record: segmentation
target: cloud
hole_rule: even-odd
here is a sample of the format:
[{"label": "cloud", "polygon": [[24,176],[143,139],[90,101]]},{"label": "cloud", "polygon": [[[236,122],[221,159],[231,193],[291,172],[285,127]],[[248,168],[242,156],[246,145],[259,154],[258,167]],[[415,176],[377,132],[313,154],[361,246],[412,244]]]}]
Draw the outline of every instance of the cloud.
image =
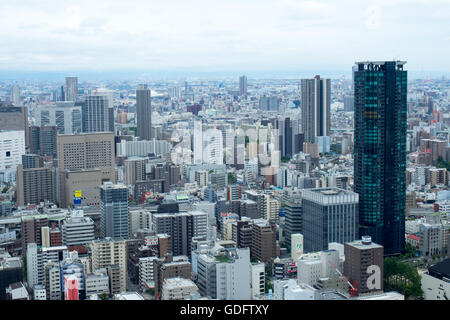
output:
[{"label": "cloud", "polygon": [[448,41],[450,10],[450,1],[440,0],[429,2],[422,0],[382,0],[371,3],[347,0],[338,1],[326,0],[265,0],[229,1],[183,0],[150,1],[138,0],[59,1],[37,0],[1,1],[0,39],[4,43],[0,47],[0,70],[158,70],[186,68],[194,69],[198,68],[214,70],[257,70],[350,69],[353,62],[360,59],[390,59],[397,55],[408,61],[408,67],[420,66],[421,70],[450,70],[450,63],[445,53],[450,51],[450,45]]}]

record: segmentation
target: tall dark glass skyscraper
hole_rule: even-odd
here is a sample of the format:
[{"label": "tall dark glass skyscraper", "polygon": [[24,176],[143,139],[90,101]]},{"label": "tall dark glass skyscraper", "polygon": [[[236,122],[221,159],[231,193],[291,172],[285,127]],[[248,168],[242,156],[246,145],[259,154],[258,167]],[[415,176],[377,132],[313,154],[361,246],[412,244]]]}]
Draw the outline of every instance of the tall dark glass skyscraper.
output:
[{"label": "tall dark glass skyscraper", "polygon": [[359,209],[360,235],[371,235],[373,242],[384,246],[384,255],[393,255],[400,254],[405,248],[405,194],[407,111],[407,71],[403,70],[405,62],[397,61],[377,62],[357,62],[357,69],[354,73],[355,117],[355,136],[354,167],[355,192],[359,194]]}]

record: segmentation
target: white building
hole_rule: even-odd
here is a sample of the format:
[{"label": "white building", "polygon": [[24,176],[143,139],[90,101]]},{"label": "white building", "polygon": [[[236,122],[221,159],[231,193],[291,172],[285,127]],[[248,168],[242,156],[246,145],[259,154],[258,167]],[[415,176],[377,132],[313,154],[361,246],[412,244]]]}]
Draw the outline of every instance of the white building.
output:
[{"label": "white building", "polygon": [[46,300],[46,290],[45,286],[41,285],[35,285],[33,289],[33,299],[36,300]]},{"label": "white building", "polygon": [[24,131],[20,130],[0,130],[0,182],[3,181],[9,182],[10,181],[15,181],[16,170],[18,165],[22,163],[22,157],[25,153],[25,135]]},{"label": "white building", "polygon": [[64,221],[62,227],[63,244],[67,246],[83,245],[88,243],[94,239],[94,222],[91,218],[82,216],[71,216]]},{"label": "white building", "polygon": [[195,172],[195,181],[196,181],[198,186],[200,187],[204,187],[208,185],[209,175],[209,174],[207,170],[200,170]]},{"label": "white building", "polygon": [[86,293],[86,297],[88,297],[92,295],[98,295],[104,293],[109,293],[109,277],[108,277],[106,269],[100,269],[95,272],[86,276],[85,281]]},{"label": "white building", "polygon": [[169,278],[164,280],[161,299],[164,300],[188,300],[192,294],[198,295],[198,288],[195,283],[191,280],[178,277],[174,278]]},{"label": "white building", "polygon": [[265,219],[267,220],[278,221],[279,219],[279,214],[281,206],[280,202],[277,200],[267,195],[265,195],[266,204],[265,209],[266,207],[266,212]]},{"label": "white building", "polygon": [[147,284],[149,285],[154,282],[154,274],[153,261],[157,259],[158,259],[158,257],[153,256],[149,257],[139,258],[139,283],[141,290],[143,290],[147,288]]},{"label": "white building", "polygon": [[29,243],[27,246],[27,278],[28,284],[31,288],[37,285],[43,285],[45,282],[45,265],[49,262],[59,263],[60,261],[64,260],[68,257],[68,253],[67,246],[49,247],[44,247],[40,248],[34,243]]},{"label": "white building", "polygon": [[197,282],[201,296],[208,296],[213,299],[224,300],[251,300],[251,275],[250,252],[250,248],[234,249],[226,249],[220,246],[213,248],[207,253],[202,253],[198,255],[197,262]]},{"label": "white building", "polygon": [[56,126],[57,128],[58,134],[73,134],[82,132],[82,106],[75,106],[75,101],[67,101],[63,102],[57,102],[53,105],[44,106],[40,106],[37,110],[35,116],[35,126]]},{"label": "white building", "polygon": [[[316,253],[312,253],[304,254],[297,260],[297,277],[300,282],[313,286],[317,285],[319,278],[328,278],[334,272],[334,267],[335,265],[338,269],[340,265],[339,252],[336,250],[329,250]],[[342,272],[342,269],[339,270]]]},{"label": "white building", "polygon": [[148,156],[149,153],[153,153],[157,156],[161,155],[164,156],[169,153],[172,147],[168,141],[162,140],[154,140],[128,141],[122,140],[121,142],[116,144],[117,148],[117,155],[125,157],[137,156],[142,157]]},{"label": "white building", "polygon": [[301,282],[294,279],[287,280],[274,280],[274,300],[315,300],[317,295],[317,290],[313,288],[313,287]]},{"label": "white building", "polygon": [[116,294],[114,296],[114,300],[145,300],[143,296],[136,292],[122,292],[124,293]]},{"label": "white building", "polygon": [[138,230],[143,229],[147,229],[151,230],[152,228],[152,213],[149,211],[144,209],[141,209],[137,210],[130,210],[129,212],[130,234],[131,235],[135,234]]},{"label": "white building", "polygon": [[19,106],[21,105],[20,88],[18,85],[14,85],[11,90],[11,101],[14,106]]},{"label": "white building", "polygon": [[291,234],[291,258],[295,261],[296,261],[302,256],[304,252],[303,247],[303,235],[299,233],[295,233],[297,234]]},{"label": "white building", "polygon": [[260,263],[256,264],[252,264],[251,266],[252,280],[252,297],[260,296],[264,295],[265,291],[265,264],[263,263]]},{"label": "white building", "polygon": [[419,218],[421,219],[410,220],[406,220],[405,223],[405,233],[408,234],[414,234],[419,233],[420,229],[419,230],[419,225],[426,222],[426,219],[424,218]]},{"label": "white building", "polygon": [[441,224],[436,224],[422,223],[419,226],[419,248],[422,255],[426,256],[430,256],[442,253],[443,247],[445,246],[444,231]]},{"label": "white building", "polygon": [[27,290],[22,282],[17,282],[9,285],[6,289],[6,293],[7,299],[14,300],[30,300],[30,298]]}]

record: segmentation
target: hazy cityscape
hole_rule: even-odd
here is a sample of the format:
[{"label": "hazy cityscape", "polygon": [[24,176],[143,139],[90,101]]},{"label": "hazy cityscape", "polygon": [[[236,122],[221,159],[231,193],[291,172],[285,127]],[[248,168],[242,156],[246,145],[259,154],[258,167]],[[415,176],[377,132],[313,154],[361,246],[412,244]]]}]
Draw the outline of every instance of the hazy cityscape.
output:
[{"label": "hazy cityscape", "polygon": [[[153,69],[147,63],[141,70],[131,63],[146,61],[139,53],[114,70],[116,51],[102,61],[102,52],[85,59],[71,58],[67,68],[59,67],[64,60],[58,47],[46,49],[49,60],[38,58],[34,68],[33,59],[22,55],[13,58],[16,43],[0,53],[0,300],[203,300],[253,300],[251,314],[267,312],[264,302],[284,300],[448,300],[450,293],[450,83],[448,64],[438,68],[440,58],[426,66],[417,52],[411,52],[404,43],[394,59],[390,51],[345,52],[346,59],[335,63],[344,52],[329,50],[330,60],[317,68],[322,55],[302,55],[303,66],[289,67],[291,56],[283,52],[275,65],[267,65],[266,52],[245,67],[232,54],[239,54],[223,44],[223,53],[201,63],[201,57],[187,49],[183,68],[170,53],[171,43],[154,54],[168,59]],[[391,21],[382,4],[370,8],[365,29],[383,33],[382,21]],[[321,1],[286,1],[286,6],[297,5],[307,13],[320,12],[326,14],[336,5]],[[83,10],[69,6],[68,33],[87,32]],[[177,31],[203,36],[196,22],[185,31],[177,25],[161,33],[174,38]],[[224,23],[211,26],[211,34],[227,25],[208,9],[210,19]],[[57,22],[51,22],[34,33],[42,38]],[[263,1],[257,12],[264,17],[273,3]],[[127,28],[115,25],[118,41]],[[251,41],[241,51],[245,62],[247,58]],[[193,308],[180,314],[198,314],[202,310]],[[136,45],[132,36],[125,55]],[[90,26],[102,36],[104,29]],[[30,21],[39,21],[37,12]],[[444,17],[434,11],[436,20]],[[245,25],[238,14],[237,23]],[[265,43],[254,45],[259,50]]]}]

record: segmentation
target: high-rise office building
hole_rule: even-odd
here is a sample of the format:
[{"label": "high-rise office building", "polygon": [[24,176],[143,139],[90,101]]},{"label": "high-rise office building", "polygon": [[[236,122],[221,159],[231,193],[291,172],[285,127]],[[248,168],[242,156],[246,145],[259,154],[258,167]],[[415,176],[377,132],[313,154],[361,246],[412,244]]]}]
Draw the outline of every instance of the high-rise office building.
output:
[{"label": "high-rise office building", "polygon": [[306,189],[302,190],[303,227],[304,247],[305,251],[310,252],[319,251],[328,249],[328,243],[334,242],[343,243],[353,241],[358,238],[358,194],[348,191],[336,188],[320,188],[318,189]]},{"label": "high-rise office building", "polygon": [[354,102],[355,100],[353,95],[345,95],[343,99],[344,107],[344,111],[348,112],[353,111],[354,111]]},{"label": "high-rise office building", "polygon": [[[65,102],[57,102],[54,104],[45,106],[41,106],[33,113],[35,114],[36,126],[56,126],[59,134],[73,134],[82,132],[82,106],[77,104],[77,105],[72,101]],[[103,131],[107,131],[106,129]]]},{"label": "high-rise office building", "polygon": [[276,96],[261,96],[259,100],[259,109],[262,111],[279,111],[280,105],[280,98]]},{"label": "high-rise office building", "polygon": [[244,75],[239,77],[239,95],[242,96],[246,96],[247,94],[247,77]]},{"label": "high-rise office building", "polygon": [[21,105],[20,88],[18,85],[14,85],[11,90],[11,102],[12,102],[14,106],[19,106]]},{"label": "high-rise office building", "polygon": [[152,118],[151,95],[151,91],[147,85],[140,85],[136,92],[136,107],[137,127],[137,131],[136,135],[142,140],[152,140]]},{"label": "high-rise office building", "polygon": [[355,192],[359,194],[359,215],[360,235],[369,235],[374,242],[384,246],[384,255],[392,255],[399,254],[405,249],[405,235],[406,159],[407,104],[407,71],[403,69],[406,62],[399,61],[357,62],[358,69],[355,73],[355,123],[354,170]]},{"label": "high-rise office building", "polygon": [[331,84],[330,79],[321,79],[319,74],[312,79],[301,79],[301,98],[302,120],[302,129],[305,135],[305,142],[315,143],[315,136],[329,136],[330,132],[330,98]]},{"label": "high-rise office building", "polygon": [[49,156],[56,157],[56,139],[58,132],[58,128],[55,126],[31,126],[29,134],[31,135],[30,152],[35,154],[39,154],[43,156]]},{"label": "high-rise office building", "polygon": [[94,92],[93,94],[85,96],[85,100],[82,106],[82,121],[83,131],[88,133],[93,132],[102,132],[109,131],[109,97],[105,94]]},{"label": "high-rise office building", "polygon": [[100,196],[101,200],[100,205],[101,215],[102,233],[104,237],[119,238],[128,239],[129,235],[129,218],[128,195],[128,189],[125,185],[115,184],[111,182],[104,182],[100,189]]},{"label": "high-rise office building", "polygon": [[158,234],[163,233],[170,235],[172,248],[172,253],[175,255],[191,256],[191,241],[193,237],[205,237],[207,233],[207,213],[200,211],[190,211],[192,212],[170,213],[161,213],[153,214],[152,217],[153,230]]},{"label": "high-rise office building", "polygon": [[66,84],[65,99],[63,100],[67,101],[71,101],[76,102],[78,97],[78,78],[76,77],[66,77],[65,80]]},{"label": "high-rise office building", "polygon": [[302,226],[303,222],[302,215],[302,207],[301,203],[286,202],[284,210],[285,212],[285,221],[284,225],[285,239],[285,245],[287,248],[291,248],[291,236],[294,234],[301,234],[303,230]]}]

